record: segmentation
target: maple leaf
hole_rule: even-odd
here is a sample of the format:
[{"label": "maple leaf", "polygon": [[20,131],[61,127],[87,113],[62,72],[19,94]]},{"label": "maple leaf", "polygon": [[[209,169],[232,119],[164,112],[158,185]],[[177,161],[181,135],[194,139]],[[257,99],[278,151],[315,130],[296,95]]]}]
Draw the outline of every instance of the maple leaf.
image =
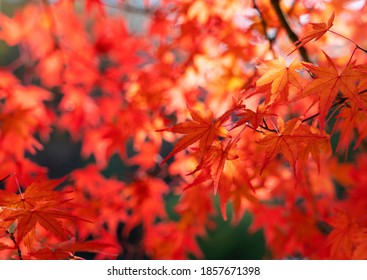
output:
[{"label": "maple leaf", "polygon": [[163,131],[168,131],[176,133],[187,134],[177,142],[174,148],[164,159],[161,164],[165,163],[167,160],[175,154],[183,150],[189,146],[199,141],[199,150],[202,155],[206,153],[215,139],[219,136],[220,137],[230,137],[230,136],[226,128],[222,126],[222,125],[226,118],[219,118],[218,120],[214,120],[213,113],[209,110],[206,112],[202,112],[193,108],[188,107],[191,116],[193,120],[187,121],[176,125],[170,128],[156,130],[160,132]]},{"label": "maple leaf", "polygon": [[157,155],[159,152],[158,146],[153,142],[147,142],[149,141],[145,142],[141,145],[139,153],[135,155],[129,159],[129,163],[133,165],[137,165],[141,168],[146,169],[146,170],[153,167],[156,163],[157,159]]},{"label": "maple leaf", "polygon": [[73,236],[71,232],[67,230],[59,220],[62,219],[79,219],[63,211],[51,210],[47,208],[55,208],[59,205],[52,203],[50,205],[43,205],[42,207],[38,207],[30,209],[22,210],[15,210],[13,214],[11,214],[4,219],[4,221],[18,221],[17,232],[17,242],[22,241],[25,236],[39,224],[45,229],[51,232],[56,236],[61,239],[65,239],[69,236]]},{"label": "maple leaf", "polygon": [[[200,170],[207,169],[202,175],[210,176],[213,181],[214,185],[214,196],[217,192],[218,188],[220,179],[227,160],[234,160],[238,158],[237,153],[236,155],[235,146],[240,138],[236,138],[235,140],[229,141],[225,144],[221,141],[216,141],[209,149],[198,166],[193,171],[188,174],[192,174]],[[200,177],[200,180],[205,179]]]},{"label": "maple leaf", "polygon": [[132,214],[127,221],[123,234],[127,234],[135,227],[141,223],[143,224],[144,228],[148,228],[152,226],[157,219],[163,219],[167,215],[163,198],[163,196],[168,190],[166,183],[160,179],[152,177],[145,177],[132,183],[126,187],[125,194],[128,200],[127,208],[131,210]]},{"label": "maple leaf", "polygon": [[344,211],[340,209],[335,209],[335,216],[330,220],[330,224],[333,228],[327,239],[327,243],[330,247],[330,254],[331,258],[335,259],[340,258],[344,259],[347,258],[351,258],[353,250],[354,244],[354,237],[360,232],[357,221],[351,217]]},{"label": "maple leaf", "polygon": [[328,137],[320,135],[319,131],[303,123],[299,119],[295,118],[290,120],[284,124],[283,120],[279,118],[277,132],[273,132],[261,139],[257,141],[258,144],[267,146],[265,153],[266,154],[264,163],[260,171],[261,174],[267,165],[269,165],[275,158],[278,154],[282,154],[286,160],[292,164],[294,174],[297,175],[296,168],[297,162],[302,167],[307,160],[310,154],[319,166],[319,157],[321,152],[327,153],[330,150]]},{"label": "maple leaf", "polygon": [[38,120],[34,114],[34,108],[24,108],[18,107],[10,112],[4,112],[0,113],[0,143],[2,144],[2,148],[8,151],[12,151],[16,156],[16,157],[20,159],[24,157],[24,151],[27,150],[31,152],[31,153],[35,153],[36,149],[42,149],[42,145],[33,137],[32,133],[37,124]]},{"label": "maple leaf", "polygon": [[65,193],[53,190],[57,185],[61,183],[64,179],[54,180],[33,183],[27,187],[24,193],[16,194],[5,191],[0,191],[0,206],[3,210],[2,215],[2,219],[4,223],[17,222],[17,241],[18,243],[39,224],[48,231],[52,232],[53,234],[61,239],[65,239],[71,233],[67,230],[64,227],[60,220],[66,219],[70,219],[74,220],[78,218],[64,211],[59,210],[60,207],[70,201],[70,199],[64,197]]},{"label": "maple leaf", "polygon": [[261,67],[265,73],[257,80],[256,85],[258,86],[262,86],[267,84],[271,84],[271,94],[266,96],[266,103],[272,103],[280,99],[280,101],[288,101],[288,89],[290,84],[300,89],[302,88],[300,77],[297,71],[303,68],[302,63],[294,61],[288,66],[284,58],[280,57],[276,59],[264,61]]},{"label": "maple leaf", "polygon": [[[166,259],[185,259],[191,254],[203,259],[197,240],[215,226],[213,218],[218,212],[212,197],[213,190],[219,197],[219,210],[225,220],[227,203],[232,205],[234,222],[238,221],[250,210],[258,230],[263,229],[265,240],[273,258],[282,258],[296,254],[303,258],[366,258],[367,242],[365,211],[366,207],[366,158],[364,146],[367,134],[366,110],[367,64],[357,65],[351,58],[366,62],[364,55],[367,51],[355,43],[366,27],[364,20],[354,20],[365,15],[367,5],[350,5],[353,1],[328,1],[328,9],[322,10],[323,0],[302,0],[290,11],[288,5],[276,6],[274,1],[242,1],[200,0],[195,1],[143,0],[145,6],[130,7],[125,1],[68,0],[64,1],[32,1],[14,11],[11,18],[0,13],[0,39],[11,46],[18,46],[16,55],[0,74],[0,174],[18,173],[30,183],[38,172],[47,172],[47,168],[41,168],[25,154],[40,149],[52,130],[67,130],[81,146],[83,158],[94,157],[97,164],[72,173],[70,184],[76,195],[71,204],[69,193],[55,189],[57,182],[35,183],[23,188],[10,179],[0,188],[0,215],[0,258],[61,259],[77,259],[76,252],[115,253],[120,249],[108,245],[128,242],[124,256]],[[337,41],[338,49],[330,45],[326,48],[342,62],[350,51],[351,57],[344,69],[338,71],[336,62],[327,57],[323,66],[295,62],[288,65],[283,58],[264,61],[257,72],[253,64],[254,58],[279,57],[279,48],[293,32],[281,15],[318,17],[331,8],[336,12],[341,11],[348,38],[333,31],[334,12],[325,23],[312,23],[290,49],[292,53],[331,31],[347,44]],[[335,169],[322,156],[330,151],[329,137],[324,129],[327,116],[338,114],[333,130],[341,134],[334,141],[348,148],[355,143],[364,160],[348,164],[347,169],[335,158]],[[162,142],[162,134],[153,132],[152,127],[167,128],[162,123],[174,115],[180,118],[177,125],[160,131],[171,132],[167,142],[177,133],[177,144],[163,163],[173,156],[175,162],[157,175],[152,169]],[[149,20],[150,26],[130,26],[104,6],[111,2],[121,4],[122,10],[137,12]],[[342,205],[349,211],[338,215],[324,233],[318,223],[324,217],[329,217],[332,204]],[[132,166],[127,174],[117,174],[121,180],[113,179],[106,165],[115,165],[115,159]],[[199,100],[213,111],[188,108],[191,116],[182,121],[185,103],[195,104]],[[173,209],[175,217],[166,208],[165,198],[173,193],[181,195]],[[302,66],[312,73],[312,79],[305,88],[297,72]],[[347,190],[342,202],[335,195],[333,176]],[[297,190],[292,185],[302,177],[292,178],[289,165],[306,179]],[[75,231],[80,239],[99,238],[97,242],[65,241]],[[233,94],[246,101],[246,108],[237,100],[227,112],[229,97]],[[184,192],[185,175],[191,171],[193,179]],[[306,119],[292,119],[306,110],[310,117]],[[312,61],[322,61],[318,52],[313,52]],[[135,228],[139,228],[138,240],[131,240]],[[324,162],[322,175],[314,171]],[[239,142],[232,136],[242,129]],[[144,31],[145,36],[135,36],[133,31]],[[86,224],[78,216],[96,222]],[[324,249],[327,238],[332,250]],[[44,91],[40,87],[52,88],[52,93]],[[297,103],[290,102],[297,91]],[[267,36],[269,47],[262,44]],[[258,174],[266,169],[265,177]],[[312,97],[315,104],[307,104]],[[104,231],[107,235],[100,243]]]},{"label": "maple leaf", "polygon": [[190,6],[187,13],[187,18],[191,20],[196,18],[199,24],[203,25],[206,24],[210,16],[210,8],[206,2],[201,0],[200,0],[193,2]]},{"label": "maple leaf", "polygon": [[73,210],[73,214],[79,217],[83,217],[88,220],[93,221],[93,223],[77,222],[78,230],[78,237],[84,239],[88,238],[91,234],[94,236],[100,235],[101,228],[106,227],[112,232],[117,232],[119,223],[129,220],[129,215],[126,213],[127,209],[125,198],[123,195],[125,187],[125,184],[121,181],[106,178],[101,174],[98,166],[94,165],[89,165],[84,168],[75,170],[69,175],[73,182],[73,189],[75,190],[75,194],[73,197],[73,204],[82,206]]},{"label": "maple leaf", "polygon": [[184,188],[186,190],[195,186],[195,189],[200,188],[205,185],[214,187],[214,195],[218,194],[220,199],[220,209],[223,219],[227,221],[226,206],[231,196],[234,201],[235,217],[238,218],[241,216],[240,211],[240,204],[243,203],[243,198],[254,203],[256,199],[254,196],[255,190],[243,160],[236,160],[240,158],[237,152],[237,145],[240,139],[239,135],[237,138],[221,141],[215,141],[196,168],[187,175],[201,171],[192,182]]},{"label": "maple leaf", "polygon": [[150,26],[149,33],[150,34],[158,36],[162,39],[166,37],[167,31],[171,28],[172,24],[172,23],[168,16],[159,10],[156,10],[153,15],[153,19]]},{"label": "maple leaf", "polygon": [[85,5],[86,11],[90,13],[92,10],[96,9],[98,11],[99,15],[103,16],[105,15],[105,11],[104,4],[102,0],[86,0]]},{"label": "maple leaf", "polygon": [[64,60],[64,55],[62,51],[57,49],[56,49],[42,58],[37,66],[37,69],[39,73],[43,85],[50,88],[57,86],[61,84],[62,84],[62,75]]},{"label": "maple leaf", "polygon": [[38,10],[35,6],[29,5],[19,12],[18,10],[12,19],[4,14],[0,14],[0,23],[1,21],[0,30],[0,39],[5,41],[8,44],[12,46],[20,43],[32,30],[35,24],[35,17],[29,17],[30,14],[37,14]]},{"label": "maple leaf", "polygon": [[245,124],[251,125],[251,128],[255,129],[253,130],[255,131],[263,122],[265,118],[270,118],[270,117],[275,119],[277,116],[276,114],[267,112],[269,108],[263,104],[262,104],[257,107],[256,112],[255,112],[250,109],[244,109],[242,113],[237,114],[238,117],[242,118],[237,122],[236,127]]},{"label": "maple leaf", "polygon": [[356,110],[352,108],[348,107],[344,107],[339,113],[336,117],[336,122],[333,128],[333,131],[340,131],[340,138],[337,147],[337,151],[343,148],[347,149],[353,141],[354,139],[356,140],[353,149],[357,149],[362,142],[367,136],[367,124],[365,120],[365,111],[360,110]]},{"label": "maple leaf", "polygon": [[354,250],[352,255],[352,259],[357,260],[355,259],[366,260],[367,258],[367,229],[365,228],[363,229],[362,229],[356,234],[355,239],[356,246]]},{"label": "maple leaf", "polygon": [[148,229],[146,233],[147,237],[144,241],[144,246],[151,255],[156,259],[174,259],[178,260],[185,259],[188,253],[190,253],[198,257],[202,257],[202,253],[197,243],[197,239],[193,238],[197,232],[190,228],[190,224],[186,225],[181,223],[169,222],[165,222]]},{"label": "maple leaf", "polygon": [[327,23],[310,23],[311,27],[312,25],[312,30],[309,31],[302,37],[297,41],[295,43],[295,48],[291,50],[288,54],[289,55],[291,54],[298,49],[314,39],[315,39],[315,41],[320,39],[333,25],[333,21],[335,16],[334,12],[330,17]]},{"label": "maple leaf", "polygon": [[116,245],[97,241],[93,241],[79,242],[71,240],[57,244],[52,248],[48,248],[48,247],[40,249],[36,251],[28,253],[30,256],[40,260],[51,260],[74,259],[80,259],[75,256],[75,252],[84,252],[99,253],[103,252],[105,248],[112,247],[116,247]]},{"label": "maple leaf", "polygon": [[355,69],[354,63],[351,63],[339,74],[336,66],[333,60],[325,53],[324,54],[327,59],[327,66],[315,66],[309,63],[302,63],[307,69],[313,73],[314,78],[311,82],[307,84],[303,91],[296,99],[298,100],[308,96],[315,95],[319,103],[319,117],[321,130],[323,129],[325,124],[325,119],[337,95],[339,90],[347,97],[354,101],[357,105],[364,106],[357,92],[357,82],[366,75]]},{"label": "maple leaf", "polygon": [[14,249],[14,248],[6,244],[2,243],[0,243],[0,252],[2,250],[13,249]]}]

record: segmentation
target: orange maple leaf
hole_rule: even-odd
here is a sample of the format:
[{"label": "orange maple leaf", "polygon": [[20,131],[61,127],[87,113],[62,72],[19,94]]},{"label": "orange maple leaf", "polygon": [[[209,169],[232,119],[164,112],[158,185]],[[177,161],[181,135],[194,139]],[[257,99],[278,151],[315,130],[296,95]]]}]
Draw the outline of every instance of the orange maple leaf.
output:
[{"label": "orange maple leaf", "polygon": [[[156,131],[168,131],[176,133],[187,134],[182,138],[178,141],[174,148],[164,159],[161,164],[165,163],[167,160],[175,154],[183,150],[189,146],[199,141],[199,149],[202,156],[209,149],[213,142],[217,137],[230,137],[230,136],[226,128],[222,126],[222,125],[226,118],[221,118],[214,120],[213,114],[209,109],[205,112],[200,111],[193,108],[187,107],[193,120],[190,120],[176,125],[170,128],[162,129]],[[227,118],[230,116],[228,114]]]},{"label": "orange maple leaf", "polygon": [[305,35],[295,42],[295,47],[287,54],[289,55],[291,54],[298,49],[314,39],[315,39],[315,41],[320,39],[333,25],[333,21],[335,16],[334,12],[330,17],[327,23],[310,23],[311,27],[312,25],[312,30],[308,31]]},{"label": "orange maple leaf", "polygon": [[292,164],[294,174],[297,175],[296,168],[297,164],[303,167],[304,163],[308,160],[310,153],[319,167],[319,158],[321,152],[326,153],[330,150],[329,141],[327,136],[320,135],[319,131],[303,123],[298,119],[296,118],[289,120],[285,125],[282,119],[279,118],[277,132],[278,133],[272,132],[257,142],[258,144],[267,146],[265,153],[265,160],[261,169],[260,173],[262,173],[267,165],[269,165],[278,154],[282,154],[286,160]]},{"label": "orange maple leaf", "polygon": [[269,107],[262,104],[257,107],[256,112],[255,112],[250,109],[244,109],[242,113],[237,114],[238,117],[243,117],[237,122],[236,127],[245,124],[250,125],[254,130],[255,131],[259,126],[263,124],[263,120],[266,118],[271,118],[276,119],[277,115],[273,113],[268,112]]},{"label": "orange maple leaf", "polygon": [[279,99],[282,101],[287,101],[288,97],[288,89],[290,84],[300,89],[302,88],[300,77],[297,71],[303,68],[302,63],[293,61],[288,67],[283,57],[278,57],[280,58],[276,59],[265,61],[261,67],[265,72],[256,83],[257,86],[262,86],[267,84],[271,84],[271,94],[267,96],[267,103],[273,103]]}]

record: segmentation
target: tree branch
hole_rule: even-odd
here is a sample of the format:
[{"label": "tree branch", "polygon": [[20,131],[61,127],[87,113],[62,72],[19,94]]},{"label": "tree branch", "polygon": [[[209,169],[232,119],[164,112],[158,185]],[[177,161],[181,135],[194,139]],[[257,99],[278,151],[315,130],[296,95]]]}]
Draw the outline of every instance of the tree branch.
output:
[{"label": "tree branch", "polygon": [[16,241],[15,236],[14,238],[14,233],[10,232],[7,229],[6,231],[6,235],[7,233],[17,249],[17,253],[20,260],[23,260],[22,253],[20,248],[17,242]]},{"label": "tree branch", "polygon": [[[280,6],[280,0],[271,0],[271,3],[280,21],[288,36],[293,43],[296,43],[299,39],[298,37],[291,28],[286,19]],[[310,62],[310,60],[307,52],[305,48],[304,47],[300,47],[298,50],[304,61],[309,62]]]},{"label": "tree branch", "polygon": [[272,52],[274,57],[275,57],[275,53],[273,48],[273,44],[275,40],[276,36],[272,37],[273,38],[269,37],[269,36],[267,32],[267,24],[259,8],[256,3],[256,0],[253,0],[253,8],[259,13],[260,19],[264,34],[267,39],[269,43],[269,48]]}]

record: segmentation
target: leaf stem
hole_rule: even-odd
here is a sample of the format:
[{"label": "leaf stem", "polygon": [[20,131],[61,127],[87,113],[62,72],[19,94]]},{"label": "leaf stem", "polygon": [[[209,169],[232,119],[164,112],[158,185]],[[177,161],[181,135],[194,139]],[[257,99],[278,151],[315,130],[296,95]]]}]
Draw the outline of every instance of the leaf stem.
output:
[{"label": "leaf stem", "polygon": [[[349,99],[345,97],[340,97],[338,101],[332,104],[334,105],[331,106],[331,110],[332,109],[338,106],[338,105],[342,105],[347,100]],[[307,118],[302,120],[302,123],[304,123],[311,120],[316,117],[319,116],[320,113],[315,113],[315,114]]]},{"label": "leaf stem", "polygon": [[366,53],[367,53],[367,49],[365,49],[361,47],[352,40],[349,38],[339,33],[329,29],[328,31],[338,36],[339,36],[348,41],[356,46],[356,49],[358,49]]},{"label": "leaf stem", "polygon": [[15,182],[16,182],[19,193],[21,196],[23,200],[23,196],[22,192],[21,187],[25,188],[26,185],[24,183],[21,179],[17,174],[16,172],[13,172],[8,175],[1,179],[0,178],[0,183],[2,183],[4,182],[11,177],[14,177]]},{"label": "leaf stem", "polygon": [[348,61],[348,62],[345,67],[344,72],[345,70],[349,65],[352,59],[352,58],[354,55],[357,49],[357,47],[355,47]]}]

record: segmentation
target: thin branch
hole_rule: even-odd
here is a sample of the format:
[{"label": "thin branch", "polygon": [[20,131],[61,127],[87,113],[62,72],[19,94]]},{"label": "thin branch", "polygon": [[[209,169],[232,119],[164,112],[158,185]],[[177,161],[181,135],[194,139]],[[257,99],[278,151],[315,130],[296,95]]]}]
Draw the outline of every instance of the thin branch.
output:
[{"label": "thin branch", "polygon": [[0,183],[4,183],[9,177],[13,175],[13,173],[12,173],[8,175],[1,179],[0,178]]},{"label": "thin branch", "polygon": [[320,113],[316,113],[307,118],[302,120],[302,124],[303,123],[307,122],[313,119],[318,116],[319,116]]},{"label": "thin branch", "polygon": [[7,233],[17,249],[17,253],[20,260],[23,260],[22,255],[21,249],[20,248],[17,242],[16,241],[15,236],[14,238],[14,233],[12,232],[8,232],[10,231],[6,230],[6,235]]},{"label": "thin branch", "polygon": [[245,123],[246,127],[248,127],[252,129],[257,132],[264,134],[264,131],[256,129],[249,123]]},{"label": "thin branch", "polygon": [[335,35],[339,36],[348,41],[356,46],[356,49],[358,49],[366,53],[367,53],[367,49],[365,49],[361,47],[352,40],[349,38],[339,33],[329,29],[328,32],[333,33]]},{"label": "thin branch", "polygon": [[[333,109],[340,105],[348,106],[349,105],[345,102],[350,98],[345,97],[342,97],[338,98],[338,101],[332,104],[331,109]],[[302,123],[309,121],[318,116],[319,116],[319,113],[315,113],[315,114],[303,120],[302,119]],[[359,92],[358,91],[358,95],[360,95],[367,92],[367,89]]]},{"label": "thin branch", "polygon": [[356,45],[357,48],[362,51],[366,53],[367,53],[367,49],[365,49],[361,47],[358,45]]},{"label": "thin branch", "polygon": [[267,39],[269,43],[269,48],[272,52],[274,57],[275,57],[275,52],[273,48],[273,44],[275,40],[276,36],[272,37],[269,37],[268,32],[267,34],[267,29],[268,27],[266,22],[262,14],[262,13],[256,3],[256,0],[253,0],[253,8],[259,13],[260,19],[264,34]]},{"label": "thin branch", "polygon": [[270,132],[278,133],[280,132],[276,129],[270,129],[264,117],[263,120],[263,125],[260,125],[258,126]]},{"label": "thin branch", "polygon": [[[340,97],[338,101],[332,104],[331,109],[336,108],[338,106],[343,104],[347,99],[348,101],[348,98],[342,97]],[[302,119],[302,123],[304,123],[311,120],[316,117],[319,116],[320,113],[315,113],[315,114],[303,120]]]},{"label": "thin branch", "polygon": [[[280,21],[288,36],[293,43],[296,43],[299,39],[295,32],[293,31],[288,23],[280,6],[280,0],[271,0],[271,3]],[[309,62],[310,62],[310,60],[307,52],[305,48],[301,46],[298,50],[304,61]]]}]

